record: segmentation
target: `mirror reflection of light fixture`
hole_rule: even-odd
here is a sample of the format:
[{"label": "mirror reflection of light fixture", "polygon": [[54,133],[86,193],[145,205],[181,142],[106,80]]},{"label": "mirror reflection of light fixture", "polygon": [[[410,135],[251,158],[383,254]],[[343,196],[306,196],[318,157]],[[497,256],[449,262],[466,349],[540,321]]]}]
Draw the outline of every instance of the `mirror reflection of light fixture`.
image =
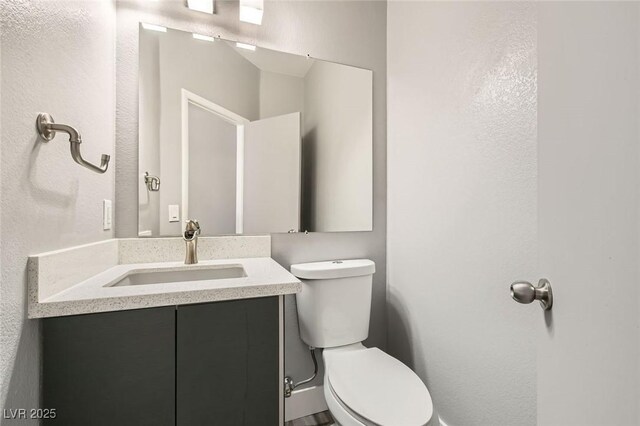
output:
[{"label": "mirror reflection of light fixture", "polygon": [[211,42],[215,41],[214,37],[210,36],[202,35],[203,34],[192,33],[193,38],[199,40],[207,41]]},{"label": "mirror reflection of light fixture", "polygon": [[149,30],[161,32],[166,32],[167,30],[167,28],[162,26],[156,25],[154,24],[142,23],[142,27],[147,30]]},{"label": "mirror reflection of light fixture", "polygon": [[258,25],[261,25],[263,16],[264,3],[263,0],[239,0],[240,7],[239,12],[239,17],[240,21],[241,21]]},{"label": "mirror reflection of light fixture", "polygon": [[213,14],[214,10],[214,0],[187,0],[186,4],[188,8],[192,10],[206,13]]},{"label": "mirror reflection of light fixture", "polygon": [[254,51],[256,50],[256,46],[244,43],[238,42],[237,41],[236,46],[239,48]]}]

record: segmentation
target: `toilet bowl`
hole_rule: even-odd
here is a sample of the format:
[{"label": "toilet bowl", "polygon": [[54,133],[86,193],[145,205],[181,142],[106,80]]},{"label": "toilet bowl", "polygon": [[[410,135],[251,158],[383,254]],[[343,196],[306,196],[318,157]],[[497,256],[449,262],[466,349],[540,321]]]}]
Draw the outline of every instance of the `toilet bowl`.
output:
[{"label": "toilet bowl", "polygon": [[342,426],[407,425],[433,426],[438,424],[433,408],[432,400],[427,388],[415,373],[404,364],[377,348],[367,348],[360,343],[343,347],[324,349],[323,358],[325,364],[324,393],[327,404],[335,420]]},{"label": "toilet bowl", "polygon": [[368,335],[371,300],[372,276],[375,271],[375,263],[366,259],[320,262],[292,265],[291,272],[302,280],[302,291],[296,295],[300,334],[303,341],[312,347],[323,348],[323,359],[325,364],[324,387],[324,396],[331,414],[340,426],[438,426],[439,422],[428,389],[418,376],[406,365],[375,347],[367,348],[362,343]]}]

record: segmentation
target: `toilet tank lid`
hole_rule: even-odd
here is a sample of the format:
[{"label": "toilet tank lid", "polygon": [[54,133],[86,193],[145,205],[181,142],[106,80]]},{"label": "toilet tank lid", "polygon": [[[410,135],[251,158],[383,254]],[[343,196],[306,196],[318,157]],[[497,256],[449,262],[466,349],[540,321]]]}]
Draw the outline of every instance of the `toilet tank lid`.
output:
[{"label": "toilet tank lid", "polygon": [[375,271],[375,264],[372,260],[366,259],[353,259],[349,260],[338,260],[319,262],[307,263],[291,265],[291,273],[298,278],[305,279],[329,279],[353,277],[357,276],[372,275]]}]

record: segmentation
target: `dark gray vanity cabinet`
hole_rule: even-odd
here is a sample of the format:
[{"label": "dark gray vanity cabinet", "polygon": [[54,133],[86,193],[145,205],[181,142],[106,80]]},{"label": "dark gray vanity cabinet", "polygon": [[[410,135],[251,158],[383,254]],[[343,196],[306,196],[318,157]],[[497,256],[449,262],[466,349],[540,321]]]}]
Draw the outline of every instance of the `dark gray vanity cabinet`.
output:
[{"label": "dark gray vanity cabinet", "polygon": [[278,297],[197,305],[179,306],[177,312],[177,426],[215,425],[234,426],[254,426],[278,425],[279,419],[279,322]]},{"label": "dark gray vanity cabinet", "polygon": [[52,318],[43,320],[43,373],[42,408],[56,408],[56,418],[45,420],[45,424],[72,426],[109,426],[148,425],[197,426],[214,425],[227,426],[278,425],[280,421],[280,335],[280,313],[278,297],[155,308]]},{"label": "dark gray vanity cabinet", "polygon": [[43,320],[43,371],[42,408],[55,409],[56,415],[55,419],[45,419],[44,424],[71,426],[121,426],[148,425],[165,426],[175,425],[175,307],[158,308],[51,318]]}]

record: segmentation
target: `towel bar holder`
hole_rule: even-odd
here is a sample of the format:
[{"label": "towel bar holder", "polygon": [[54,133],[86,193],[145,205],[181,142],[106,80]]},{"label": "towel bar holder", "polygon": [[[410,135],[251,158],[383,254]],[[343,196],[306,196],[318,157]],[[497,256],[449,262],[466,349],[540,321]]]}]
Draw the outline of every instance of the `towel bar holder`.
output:
[{"label": "towel bar holder", "polygon": [[56,136],[56,132],[63,132],[69,135],[70,149],[73,160],[77,163],[97,173],[103,174],[107,171],[110,159],[110,155],[102,154],[101,159],[101,165],[97,166],[84,160],[80,152],[80,145],[82,142],[81,136],[76,129],[68,125],[55,123],[54,119],[47,113],[40,113],[37,118],[36,123],[37,130],[44,142],[49,142]]}]

